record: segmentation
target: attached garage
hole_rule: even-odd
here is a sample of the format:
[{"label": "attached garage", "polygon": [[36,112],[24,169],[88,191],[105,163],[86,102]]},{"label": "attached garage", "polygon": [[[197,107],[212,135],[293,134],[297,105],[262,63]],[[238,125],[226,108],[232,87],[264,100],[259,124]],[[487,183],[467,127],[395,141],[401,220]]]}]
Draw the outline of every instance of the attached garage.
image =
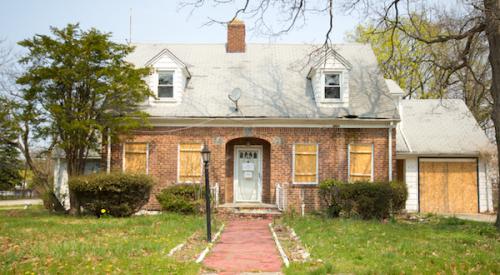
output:
[{"label": "attached garage", "polygon": [[439,100],[399,100],[398,103],[401,119],[397,126],[396,135],[396,167],[397,179],[405,182],[408,190],[408,196],[405,209],[409,212],[418,212],[444,214],[475,213],[492,212],[493,208],[492,175],[488,164],[497,152],[462,100],[443,99]]},{"label": "attached garage", "polygon": [[441,213],[478,213],[479,209],[478,200],[478,163],[477,158],[419,158],[419,178],[420,212]]}]

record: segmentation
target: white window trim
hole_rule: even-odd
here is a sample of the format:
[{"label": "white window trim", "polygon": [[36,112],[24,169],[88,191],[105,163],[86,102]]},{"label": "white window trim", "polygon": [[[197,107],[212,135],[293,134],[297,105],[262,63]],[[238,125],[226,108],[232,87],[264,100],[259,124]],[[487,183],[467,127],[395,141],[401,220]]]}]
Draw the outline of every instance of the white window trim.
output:
[{"label": "white window trim", "polygon": [[[180,180],[180,163],[181,145],[184,144],[195,144],[199,142],[186,142],[184,143],[179,143],[177,147],[177,183],[184,184],[199,184],[202,182],[203,174],[203,159],[204,158],[200,157],[200,165],[201,177],[199,182],[183,181]],[[203,147],[203,143],[201,141],[200,144],[200,154],[201,156],[201,151]]]},{"label": "white window trim", "polygon": [[371,169],[370,182],[373,182],[374,180],[374,144],[372,143],[349,143],[348,145],[347,152],[348,164],[347,162],[348,168],[348,182],[352,183],[351,178],[351,169],[350,162],[351,164],[350,157],[351,145],[371,145]]},{"label": "white window trim", "polygon": [[[293,144],[292,157],[292,184],[295,185],[316,185],[318,184],[319,176],[319,143],[295,143]],[[316,181],[314,182],[295,182],[295,157],[296,145],[316,145]]]},{"label": "white window trim", "polygon": [[[175,81],[176,72],[175,68],[157,68],[156,71],[155,84],[154,82],[156,94],[155,102],[161,103],[164,102],[168,103],[169,102],[177,102],[176,97],[176,91],[174,83]],[[172,97],[164,97],[160,98],[159,95],[159,85],[160,87],[159,80],[159,76],[161,72],[167,72],[172,73]],[[161,85],[164,86],[169,86],[167,85]]]},{"label": "white window trim", "polygon": [[122,172],[125,173],[126,171],[126,160],[125,156],[126,156],[125,148],[125,144],[141,144],[146,143],[146,175],[149,175],[149,151],[150,147],[148,142],[124,142],[126,143],[122,143]]},{"label": "white window trim", "polygon": [[[321,94],[321,98],[323,102],[343,102],[344,90],[344,73],[343,71],[335,70],[326,70],[322,72],[321,79],[322,82],[321,87],[322,87]],[[339,94],[339,98],[326,98],[325,95],[326,82],[325,84],[326,79],[326,75],[328,75],[329,74],[338,74],[339,76],[339,87],[340,89]]]}]

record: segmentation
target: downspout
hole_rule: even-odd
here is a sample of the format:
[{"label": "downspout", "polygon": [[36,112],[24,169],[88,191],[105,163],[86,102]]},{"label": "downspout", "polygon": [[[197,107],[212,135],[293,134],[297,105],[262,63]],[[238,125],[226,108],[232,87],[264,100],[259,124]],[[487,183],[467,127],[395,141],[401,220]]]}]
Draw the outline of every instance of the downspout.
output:
[{"label": "downspout", "polygon": [[107,142],[107,165],[106,169],[107,174],[110,174],[111,168],[111,140],[110,131],[108,127]]},{"label": "downspout", "polygon": [[301,216],[304,216],[305,214],[305,190],[303,189],[301,189]]},{"label": "downspout", "polygon": [[389,143],[388,150],[388,154],[389,154],[388,158],[389,162],[388,169],[389,173],[388,177],[389,181],[392,181],[392,168],[393,170],[392,163],[392,136],[393,124],[391,121],[390,126],[388,129],[388,145]]}]

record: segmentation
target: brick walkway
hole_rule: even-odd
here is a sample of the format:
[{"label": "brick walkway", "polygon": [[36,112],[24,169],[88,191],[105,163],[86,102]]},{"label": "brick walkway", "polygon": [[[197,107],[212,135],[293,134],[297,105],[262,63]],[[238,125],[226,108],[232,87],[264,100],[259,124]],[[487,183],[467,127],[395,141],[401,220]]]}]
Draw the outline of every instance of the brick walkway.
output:
[{"label": "brick walkway", "polygon": [[205,259],[203,264],[208,268],[214,270],[220,274],[236,274],[244,272],[280,272],[282,262],[268,226],[271,220],[264,220],[254,219],[252,220],[234,220],[229,222],[223,232],[220,239],[213,249]]}]

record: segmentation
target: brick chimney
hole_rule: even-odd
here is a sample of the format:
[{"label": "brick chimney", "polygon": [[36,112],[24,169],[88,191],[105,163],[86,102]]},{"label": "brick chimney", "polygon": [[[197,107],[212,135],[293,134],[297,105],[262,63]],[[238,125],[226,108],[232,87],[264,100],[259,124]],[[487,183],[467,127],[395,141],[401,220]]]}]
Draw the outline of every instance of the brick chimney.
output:
[{"label": "brick chimney", "polygon": [[227,32],[227,40],[226,49],[227,53],[241,53],[245,52],[246,45],[245,42],[245,26],[244,22],[237,19],[235,19],[228,23]]}]

